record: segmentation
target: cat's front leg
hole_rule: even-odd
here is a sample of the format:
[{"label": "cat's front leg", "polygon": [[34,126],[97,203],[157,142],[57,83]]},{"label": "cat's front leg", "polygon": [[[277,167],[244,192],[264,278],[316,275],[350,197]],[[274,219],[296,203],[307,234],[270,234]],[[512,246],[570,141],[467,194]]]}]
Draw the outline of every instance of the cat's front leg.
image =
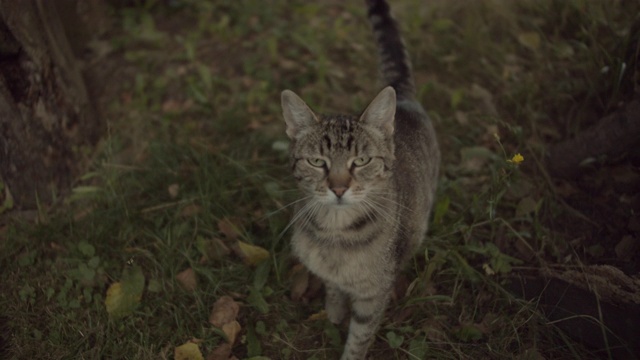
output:
[{"label": "cat's front leg", "polygon": [[389,298],[389,292],[383,292],[369,296],[352,296],[352,302],[351,317],[346,345],[340,360],[364,360],[368,349],[373,340],[385,311]]},{"label": "cat's front leg", "polygon": [[344,319],[348,309],[347,306],[347,295],[343,292],[335,285],[325,280],[326,297],[325,304],[325,310],[328,318],[331,322],[335,324],[339,324]]}]

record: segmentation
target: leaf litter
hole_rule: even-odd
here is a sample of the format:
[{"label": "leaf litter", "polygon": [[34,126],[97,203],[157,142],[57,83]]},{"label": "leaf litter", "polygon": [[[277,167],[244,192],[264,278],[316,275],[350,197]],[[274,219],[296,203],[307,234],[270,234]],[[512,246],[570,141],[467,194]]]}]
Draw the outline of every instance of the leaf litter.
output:
[{"label": "leaf litter", "polygon": [[198,284],[197,277],[194,269],[190,267],[184,270],[175,276],[176,280],[181,286],[185,291],[193,292],[197,290]]},{"label": "leaf litter", "polygon": [[242,329],[240,323],[236,320],[240,310],[240,306],[235,300],[229,296],[226,295],[219,298],[213,305],[209,318],[209,323],[223,331],[226,338],[227,342],[221,344],[215,349],[211,353],[208,358],[217,359],[228,359],[234,344],[235,344]]},{"label": "leaf litter", "polygon": [[106,293],[105,304],[106,310],[112,318],[120,318],[129,315],[137,308],[140,303],[144,289],[145,282],[145,278],[139,265],[132,267],[127,267],[124,269],[121,281],[111,284]]}]

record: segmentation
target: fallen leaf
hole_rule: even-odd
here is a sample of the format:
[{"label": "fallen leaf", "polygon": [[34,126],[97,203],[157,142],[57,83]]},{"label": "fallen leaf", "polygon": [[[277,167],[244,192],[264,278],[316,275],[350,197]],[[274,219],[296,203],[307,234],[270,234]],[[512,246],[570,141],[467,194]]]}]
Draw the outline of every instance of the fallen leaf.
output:
[{"label": "fallen leaf", "polygon": [[322,291],[324,284],[322,280],[318,277],[312,273],[310,273],[309,278],[309,283],[308,288],[303,297],[303,302],[307,303],[321,296]]},{"label": "fallen leaf", "polygon": [[238,238],[239,236],[238,228],[233,222],[231,219],[225,217],[225,218],[220,219],[218,222],[218,228],[221,233],[228,239],[230,240],[234,240]]},{"label": "fallen leaf", "polygon": [[269,252],[263,248],[258,246],[246,243],[241,241],[237,241],[238,246],[233,248],[236,253],[247,265],[251,265],[255,266],[270,256]]},{"label": "fallen leaf", "polygon": [[392,322],[396,324],[400,324],[402,323],[413,316],[415,311],[416,310],[414,306],[408,306],[406,307],[402,307],[399,311],[395,312],[392,318]]},{"label": "fallen leaf", "polygon": [[189,342],[175,348],[174,355],[174,360],[205,360],[197,344]]},{"label": "fallen leaf", "polygon": [[471,87],[470,95],[474,98],[481,100],[486,112],[490,115],[498,117],[498,112],[496,108],[492,92],[478,84],[474,83]]},{"label": "fallen leaf", "polygon": [[181,101],[174,99],[168,99],[162,103],[161,108],[164,113],[175,113],[182,112],[189,109],[192,105],[192,101],[186,100],[188,101]]},{"label": "fallen leaf", "polygon": [[306,319],[309,321],[314,321],[323,320],[327,319],[327,315],[325,310],[324,309],[319,312],[311,315]]},{"label": "fallen leaf", "polygon": [[144,288],[145,280],[144,276],[140,267],[136,266],[131,268],[126,268],[123,272],[122,281],[111,284],[107,291],[105,302],[105,306],[108,313],[111,317],[116,318],[125,316],[133,312],[140,302]]},{"label": "fallen leaf", "polygon": [[223,343],[209,353],[206,359],[209,360],[228,360],[231,355],[232,348],[231,344],[227,343]]},{"label": "fallen leaf", "polygon": [[260,129],[263,125],[260,121],[256,119],[252,119],[245,128],[248,130],[256,130]]},{"label": "fallen leaf", "polygon": [[84,208],[83,208],[78,211],[74,213],[73,220],[75,221],[79,221],[83,219],[94,211],[94,207],[93,206],[89,206]]},{"label": "fallen leaf", "polygon": [[225,334],[229,343],[229,344],[233,345],[236,341],[237,337],[241,330],[241,325],[237,322],[239,321],[234,320],[225,324],[222,326],[222,330]]},{"label": "fallen leaf", "polygon": [[300,67],[298,63],[294,61],[286,59],[280,59],[279,62],[279,66],[284,70],[292,70],[296,69]]},{"label": "fallen leaf", "polygon": [[538,202],[531,197],[530,196],[526,196],[519,201],[516,207],[515,213],[515,217],[521,217],[535,212],[538,208]]},{"label": "fallen leaf", "polygon": [[495,271],[493,270],[489,264],[485,263],[482,266],[483,270],[484,270],[486,275],[491,276],[495,275]]},{"label": "fallen leaf", "polygon": [[63,246],[55,242],[51,242],[50,245],[51,249],[57,252],[59,252],[63,253],[67,251],[67,249]]},{"label": "fallen leaf", "polygon": [[309,272],[302,264],[298,264],[292,268],[291,283],[291,292],[290,296],[292,301],[300,301],[302,297],[308,289],[309,283]]},{"label": "fallen leaf", "polygon": [[223,296],[214,303],[211,313],[209,317],[209,322],[213,325],[219,328],[226,324],[236,320],[240,308],[238,303],[234,301],[231,297],[227,296]]},{"label": "fallen leaf", "polygon": [[555,191],[561,196],[565,198],[568,198],[574,195],[579,192],[573,184],[567,181],[560,180],[556,180],[554,184]]},{"label": "fallen leaf", "polygon": [[539,34],[535,32],[523,32],[518,35],[518,40],[520,44],[534,51],[538,50],[541,41],[540,38]]},{"label": "fallen leaf", "polygon": [[466,126],[469,124],[469,120],[467,114],[461,111],[456,111],[454,115],[455,119],[457,120],[458,124],[462,126]]},{"label": "fallen leaf", "polygon": [[216,238],[210,239],[205,238],[199,235],[196,240],[196,246],[197,248],[203,256],[205,262],[209,260],[219,260],[227,256],[231,251],[224,243],[221,239]]},{"label": "fallen leaf", "polygon": [[202,210],[201,206],[200,206],[196,204],[189,204],[181,209],[180,214],[180,216],[185,217],[190,217],[199,214]]},{"label": "fallen leaf", "polygon": [[167,190],[171,199],[175,199],[178,195],[180,190],[180,188],[179,184],[172,184],[168,186]]},{"label": "fallen leaf", "polygon": [[628,261],[637,253],[640,248],[640,241],[632,236],[626,235],[621,239],[615,247],[615,252],[618,258],[622,260]]},{"label": "fallen leaf", "polygon": [[181,272],[175,277],[178,282],[182,287],[184,289],[190,292],[194,292],[197,288],[197,277],[194,270],[191,268],[187,268]]}]

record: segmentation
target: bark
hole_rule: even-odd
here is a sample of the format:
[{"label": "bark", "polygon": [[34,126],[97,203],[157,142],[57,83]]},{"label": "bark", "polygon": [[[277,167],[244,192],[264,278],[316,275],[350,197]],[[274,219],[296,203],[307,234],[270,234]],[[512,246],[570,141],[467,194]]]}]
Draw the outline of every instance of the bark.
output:
[{"label": "bark", "polygon": [[573,138],[557,144],[551,145],[548,152],[547,167],[552,176],[564,178],[573,178],[585,169],[584,165],[591,160],[614,157],[622,154],[640,144],[640,99],[634,99],[617,112],[602,119],[595,125],[581,132]]},{"label": "bark", "polygon": [[537,273],[519,276],[511,281],[510,288],[515,294],[538,305],[547,318],[551,321],[567,335],[579,341],[604,358],[611,358],[624,360],[638,359],[640,355],[640,343],[636,340],[640,331],[640,278],[636,276],[628,276],[618,269],[607,265],[593,265],[577,270],[560,271],[548,269],[542,269]]},{"label": "bark", "polygon": [[[103,126],[88,94],[79,64],[73,52],[58,11],[59,7],[67,10],[70,0],[34,0],[22,1],[0,0],[0,87],[0,178],[13,196],[16,208],[21,209],[33,208],[39,203],[47,203],[66,190],[86,165],[86,159],[102,131]],[[74,14],[65,12],[65,20]]]}]

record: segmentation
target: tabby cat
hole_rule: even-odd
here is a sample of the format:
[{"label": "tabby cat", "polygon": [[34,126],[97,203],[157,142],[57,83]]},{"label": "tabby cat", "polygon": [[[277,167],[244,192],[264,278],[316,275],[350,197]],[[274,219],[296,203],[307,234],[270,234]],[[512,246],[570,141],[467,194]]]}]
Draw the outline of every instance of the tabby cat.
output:
[{"label": "tabby cat", "polygon": [[396,23],[391,16],[388,4],[383,0],[367,0],[368,14],[379,50],[382,78],[386,86],[378,94],[360,116],[315,114],[293,91],[282,91],[281,100],[287,135],[291,139],[290,156],[293,174],[304,195],[298,202],[292,221],[293,227],[292,245],[295,255],[324,282],[326,289],[326,313],[331,322],[340,324],[350,310],[349,332],[341,360],[364,359],[381,321],[390,298],[396,277],[402,266],[425,237],[437,182],[440,155],[434,129],[425,111],[416,99],[410,63]]}]

